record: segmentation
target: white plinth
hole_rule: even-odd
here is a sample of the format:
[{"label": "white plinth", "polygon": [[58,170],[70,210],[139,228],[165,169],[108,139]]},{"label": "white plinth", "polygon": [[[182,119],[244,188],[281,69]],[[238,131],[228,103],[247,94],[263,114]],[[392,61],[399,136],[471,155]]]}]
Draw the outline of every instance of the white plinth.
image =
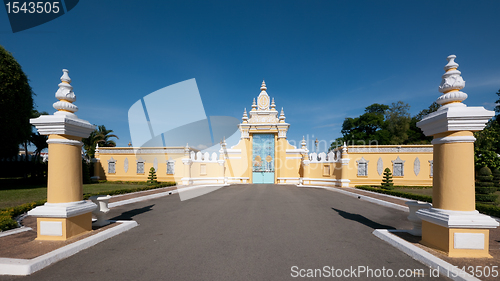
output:
[{"label": "white plinth", "polygon": [[454,211],[435,208],[431,208],[429,209],[421,209],[416,212],[417,217],[425,221],[441,226],[448,228],[477,228],[481,229],[488,228],[495,228],[499,226],[499,223],[494,219],[489,216],[481,214],[476,210],[468,212],[466,211]]},{"label": "white plinth", "polygon": [[82,201],[73,202],[65,203],[46,203],[42,206],[37,207],[28,212],[28,215],[38,217],[63,218],[68,218],[91,212],[98,207],[97,205],[91,202],[82,200]]}]

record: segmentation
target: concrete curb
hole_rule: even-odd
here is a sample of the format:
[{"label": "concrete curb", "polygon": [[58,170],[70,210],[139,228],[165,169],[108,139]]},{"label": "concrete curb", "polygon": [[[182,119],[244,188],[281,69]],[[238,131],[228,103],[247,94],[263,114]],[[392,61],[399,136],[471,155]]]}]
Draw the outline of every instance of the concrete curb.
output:
[{"label": "concrete curb", "polygon": [[[212,187],[221,186],[219,187],[228,186],[229,185],[220,184],[218,185],[202,185],[190,186],[174,189],[176,190],[167,191],[159,193],[152,194],[150,195],[140,196],[133,198],[110,203],[108,205],[109,208],[113,208],[119,206],[125,205],[148,200],[162,197],[177,193],[191,190],[206,187]],[[123,194],[125,195],[129,195],[134,193],[129,193],[131,194]],[[124,195],[119,195],[122,196]]]},{"label": "concrete curb", "polygon": [[[326,189],[332,191],[337,192],[353,197],[357,198],[361,200],[370,202],[379,205],[399,210],[407,212],[409,212],[409,208],[408,207],[389,202],[364,195],[362,195],[344,190],[338,188],[323,186],[316,186],[309,185],[305,186],[299,186],[302,187],[310,187]],[[408,199],[407,201],[416,201],[414,200]]]},{"label": "concrete curb", "polygon": [[21,228],[17,228],[0,232],[0,237],[2,237],[19,233],[31,230],[33,229],[30,227],[19,227]]},{"label": "concrete curb", "polygon": [[[377,237],[395,247],[416,260],[434,269],[438,268],[441,275],[449,278],[453,280],[476,281],[481,280],[465,273],[457,274],[457,272],[452,270],[458,270],[455,266],[443,260],[438,258],[422,249],[390,233],[393,232],[407,232],[405,231],[391,231],[384,229],[378,229],[373,231],[372,235],[373,234]],[[459,276],[454,276],[455,273]]]},{"label": "concrete curb", "polygon": [[29,275],[52,264],[75,254],[96,244],[119,234],[135,227],[138,225],[136,221],[115,221],[121,223],[121,224],[71,244],[65,246],[41,256],[31,259],[18,259],[0,258],[0,275]]}]

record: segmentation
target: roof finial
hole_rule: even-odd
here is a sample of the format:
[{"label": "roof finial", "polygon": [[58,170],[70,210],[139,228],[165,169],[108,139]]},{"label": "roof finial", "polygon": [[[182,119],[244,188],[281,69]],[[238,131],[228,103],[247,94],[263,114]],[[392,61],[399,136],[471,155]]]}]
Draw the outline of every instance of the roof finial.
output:
[{"label": "roof finial", "polygon": [[465,106],[462,102],[468,97],[467,94],[459,91],[465,87],[465,82],[461,76],[461,72],[457,70],[459,65],[454,61],[456,57],[455,55],[451,55],[447,57],[448,63],[444,68],[446,72],[442,76],[442,81],[439,87],[439,92],[443,93],[437,100],[438,105],[439,104],[444,106],[439,109],[441,109],[452,106]]},{"label": "roof finial", "polygon": [[267,89],[264,79],[262,83],[260,90],[261,88],[261,92],[262,91],[268,90]]},{"label": "roof finial", "polygon": [[248,117],[247,112],[245,107],[244,111],[243,118],[242,117],[243,123],[247,123]]},{"label": "roof finial", "polygon": [[276,106],[274,101],[274,97],[272,98],[271,109],[274,110],[275,110],[275,106]]},{"label": "roof finial", "polygon": [[257,107],[255,98],[254,97],[252,107],[252,111],[256,110]]},{"label": "roof finial", "polygon": [[283,108],[282,107],[279,119],[280,121],[278,122],[283,123],[285,122],[285,117]]}]

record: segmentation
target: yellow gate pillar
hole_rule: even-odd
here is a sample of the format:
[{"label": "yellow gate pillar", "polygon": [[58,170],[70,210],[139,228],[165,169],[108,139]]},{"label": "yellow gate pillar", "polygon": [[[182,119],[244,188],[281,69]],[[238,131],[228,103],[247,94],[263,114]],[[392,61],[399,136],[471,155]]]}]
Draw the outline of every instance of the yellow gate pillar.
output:
[{"label": "yellow gate pillar", "polygon": [[454,60],[456,55],[449,55],[448,60],[439,90],[442,94],[437,100],[438,104],[442,105],[437,111],[428,115],[416,125],[428,136],[433,136],[433,208],[416,211],[417,216],[422,219],[422,244],[444,251],[451,257],[489,257],[489,228],[495,228],[500,224],[490,217],[479,213],[475,208],[474,149],[474,139],[473,132],[482,130],[489,119],[494,116],[494,112],[487,110],[483,107],[469,107],[462,103],[468,95],[460,91],[466,85],[461,76],[461,72],[457,70],[458,65]]},{"label": "yellow gate pillar", "polygon": [[60,100],[53,105],[58,111],[51,115],[43,115],[35,119],[30,119],[30,123],[35,125],[41,135],[48,135],[48,149],[49,153],[48,170],[47,203],[32,210],[27,214],[37,217],[37,240],[65,240],[69,238],[92,230],[92,211],[97,207],[94,203],[83,200],[82,173],[82,138],[88,137],[95,127],[87,121],[80,119],[74,114],[78,109],[77,105],[72,104],[76,99],[68,72],[65,68],[55,97]]}]

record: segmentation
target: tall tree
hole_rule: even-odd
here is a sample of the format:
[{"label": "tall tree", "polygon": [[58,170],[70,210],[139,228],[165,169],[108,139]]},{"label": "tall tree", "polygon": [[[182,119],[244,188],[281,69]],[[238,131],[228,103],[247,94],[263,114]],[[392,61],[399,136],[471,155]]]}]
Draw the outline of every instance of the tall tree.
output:
[{"label": "tall tree", "polygon": [[14,58],[11,53],[0,46],[0,130],[3,134],[0,134],[0,158],[7,158],[17,155],[19,151],[19,146],[28,139],[31,133],[31,127],[29,120],[33,106],[33,91],[29,84],[28,79],[18,62]]},{"label": "tall tree", "polygon": [[421,111],[416,115],[411,118],[410,123],[409,129],[407,133],[409,138],[405,142],[405,144],[430,144],[432,140],[432,136],[425,136],[423,132],[416,124],[420,121],[427,115],[438,110],[440,105],[434,102],[428,108]]},{"label": "tall tree", "polygon": [[388,110],[385,113],[385,119],[387,126],[387,130],[390,135],[390,144],[403,144],[409,138],[407,133],[410,127],[410,121],[411,119],[409,111],[410,107],[409,104],[399,101],[396,103],[392,103]]},{"label": "tall tree", "polygon": [[374,141],[378,144],[386,144],[389,138],[388,134],[382,129],[385,127],[384,114],[389,108],[389,106],[381,104],[373,104],[365,108],[365,113],[358,117],[354,118],[345,118],[343,123],[341,132],[343,136],[341,141],[349,142],[352,144],[369,144]]}]

